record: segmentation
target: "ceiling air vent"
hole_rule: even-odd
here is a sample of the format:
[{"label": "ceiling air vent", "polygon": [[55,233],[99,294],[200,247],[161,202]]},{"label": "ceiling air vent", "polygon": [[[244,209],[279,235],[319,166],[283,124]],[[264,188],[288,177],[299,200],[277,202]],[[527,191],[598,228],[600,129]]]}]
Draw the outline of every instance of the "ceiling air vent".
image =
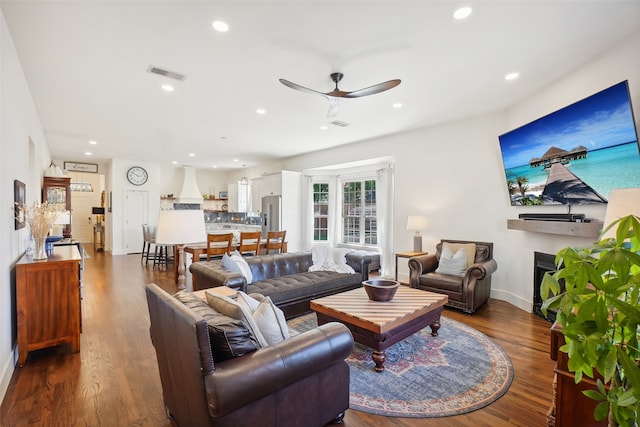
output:
[{"label": "ceiling air vent", "polygon": [[159,75],[181,81],[185,80],[186,76],[181,74],[163,69],[153,66],[149,66],[147,70],[150,73],[158,74]]},{"label": "ceiling air vent", "polygon": [[335,120],[331,122],[330,123],[336,126],[342,127],[346,127],[350,125],[351,124],[342,121],[336,120]]}]

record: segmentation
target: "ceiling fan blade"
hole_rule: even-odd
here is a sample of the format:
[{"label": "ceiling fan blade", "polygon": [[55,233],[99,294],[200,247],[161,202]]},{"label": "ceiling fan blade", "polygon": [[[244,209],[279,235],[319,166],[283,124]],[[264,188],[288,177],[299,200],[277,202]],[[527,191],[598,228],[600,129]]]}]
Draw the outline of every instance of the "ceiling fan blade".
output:
[{"label": "ceiling fan blade", "polygon": [[339,98],[331,97],[327,97],[330,103],[330,106],[327,115],[328,118],[332,118],[337,116],[338,115],[340,111],[340,107],[341,99]]},{"label": "ceiling fan blade", "polygon": [[284,85],[293,89],[303,92],[312,94],[316,94],[324,96],[326,96],[326,94],[297,84],[284,79],[279,79],[280,82]]},{"label": "ceiling fan blade", "polygon": [[401,83],[401,79],[394,79],[365,88],[358,90],[350,92],[343,92],[342,98],[354,98],[376,94],[384,91],[388,90],[397,86]]}]

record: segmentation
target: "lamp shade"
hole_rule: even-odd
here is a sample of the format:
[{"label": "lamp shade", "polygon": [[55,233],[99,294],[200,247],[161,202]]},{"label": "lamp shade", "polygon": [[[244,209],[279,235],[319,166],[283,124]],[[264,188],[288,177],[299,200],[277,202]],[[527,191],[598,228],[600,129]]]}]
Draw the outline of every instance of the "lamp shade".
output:
[{"label": "lamp shade", "polygon": [[71,212],[67,210],[68,211],[63,211],[59,213],[59,214],[54,221],[54,224],[60,225],[64,225],[71,224]]},{"label": "lamp shade", "polygon": [[[622,189],[611,189],[604,221],[604,227],[605,229],[612,223],[620,218],[633,214],[633,215],[640,216],[640,188],[626,188]],[[602,236],[602,239],[611,238],[615,238],[616,227],[613,227]]]},{"label": "lamp shade", "polygon": [[175,245],[195,243],[206,241],[206,230],[204,218],[204,212],[201,210],[162,210],[159,214],[159,220],[156,235],[156,243],[160,244]]},{"label": "lamp shade", "polygon": [[407,225],[407,230],[417,231],[424,230],[428,228],[428,218],[424,216],[408,216]]},{"label": "lamp shade", "polygon": [[92,210],[92,214],[97,215],[103,215],[105,212],[105,208],[103,207],[93,207]]}]

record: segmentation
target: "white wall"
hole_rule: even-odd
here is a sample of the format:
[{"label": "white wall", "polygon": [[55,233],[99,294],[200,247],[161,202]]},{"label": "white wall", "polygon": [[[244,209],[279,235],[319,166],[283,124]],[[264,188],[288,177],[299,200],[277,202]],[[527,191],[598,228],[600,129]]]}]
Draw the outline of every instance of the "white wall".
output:
[{"label": "white wall", "polygon": [[13,183],[16,178],[26,184],[27,204],[40,199],[42,174],[50,161],[50,154],[46,144],[41,125],[3,14],[0,19],[0,207],[0,287],[0,397],[3,397],[13,372],[17,358],[14,349],[16,338],[15,279],[14,266],[24,252],[28,236],[28,229],[14,230],[13,211]]},{"label": "white wall", "polygon": [[[533,251],[554,253],[566,246],[578,246],[590,243],[593,239],[524,232],[506,229],[507,219],[516,218],[519,213],[537,211],[566,213],[566,207],[512,207],[509,203],[498,140],[498,135],[556,110],[623,80],[629,80],[636,121],[640,116],[640,37],[640,33],[622,42],[614,49],[551,86],[505,111],[469,118],[455,122],[362,142],[288,159],[282,163],[282,169],[301,170],[330,165],[339,157],[340,163],[390,155],[395,159],[395,232],[394,251],[406,251],[412,249],[412,232],[406,230],[406,217],[411,214],[426,214],[429,218],[429,229],[423,232],[423,248],[431,252],[440,238],[453,238],[494,242],[494,256],[498,263],[498,271],[493,275],[492,296],[507,301],[527,311],[531,311],[533,295]],[[604,218],[605,207],[588,206],[573,210],[601,220]]]}]

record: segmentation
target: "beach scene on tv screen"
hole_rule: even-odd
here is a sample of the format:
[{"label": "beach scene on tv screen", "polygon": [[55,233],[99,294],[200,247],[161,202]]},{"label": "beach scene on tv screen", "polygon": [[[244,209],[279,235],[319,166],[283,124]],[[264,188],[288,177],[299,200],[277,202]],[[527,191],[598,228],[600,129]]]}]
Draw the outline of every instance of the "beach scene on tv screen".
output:
[{"label": "beach scene on tv screen", "polygon": [[567,204],[572,205],[606,203],[611,189],[640,187],[640,149],[628,91],[628,83],[624,81],[519,128],[504,134],[499,137],[511,205],[536,205]]}]

